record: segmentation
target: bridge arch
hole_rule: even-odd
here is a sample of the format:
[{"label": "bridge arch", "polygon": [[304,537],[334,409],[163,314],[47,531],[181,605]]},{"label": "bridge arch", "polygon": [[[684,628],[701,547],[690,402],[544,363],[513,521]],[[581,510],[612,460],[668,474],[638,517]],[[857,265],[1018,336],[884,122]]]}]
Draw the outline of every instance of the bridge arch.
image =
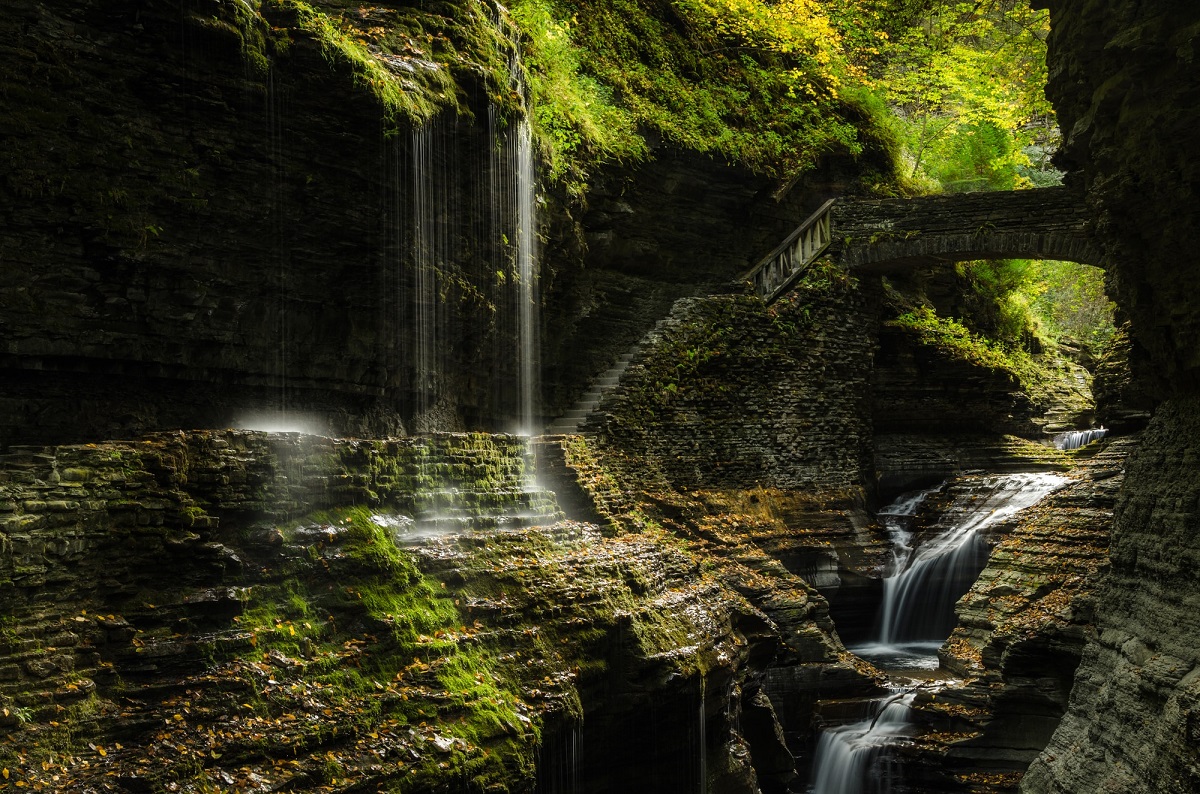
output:
[{"label": "bridge arch", "polygon": [[914,265],[1001,258],[1052,259],[1101,266],[1102,251],[1093,237],[1091,216],[1081,197],[1066,187],[1014,191],[940,195],[905,199],[855,199],[840,201],[833,207],[833,240],[830,251],[844,267],[859,270],[889,270]]},{"label": "bridge arch", "polygon": [[1092,216],[1080,194],[1064,186],[1017,191],[950,194],[902,199],[838,199],[825,204],[744,277],[768,303],[776,299],[820,256],[828,256],[850,271],[885,272],[907,268],[982,259],[1051,259],[1101,266],[1103,253],[1093,234]]}]

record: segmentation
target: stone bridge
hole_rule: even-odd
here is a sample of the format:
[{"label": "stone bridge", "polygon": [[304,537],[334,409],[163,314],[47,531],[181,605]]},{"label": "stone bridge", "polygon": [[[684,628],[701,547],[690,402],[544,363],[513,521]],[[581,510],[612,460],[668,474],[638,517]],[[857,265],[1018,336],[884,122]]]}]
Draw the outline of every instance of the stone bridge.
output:
[{"label": "stone bridge", "polygon": [[1066,186],[1018,191],[939,195],[905,199],[840,199],[826,203],[746,276],[764,300],[773,301],[785,292],[813,261],[824,254],[848,269],[876,272],[970,260],[1011,258],[1065,260],[1100,266],[1103,253],[1092,235],[1092,217],[1081,196]]}]

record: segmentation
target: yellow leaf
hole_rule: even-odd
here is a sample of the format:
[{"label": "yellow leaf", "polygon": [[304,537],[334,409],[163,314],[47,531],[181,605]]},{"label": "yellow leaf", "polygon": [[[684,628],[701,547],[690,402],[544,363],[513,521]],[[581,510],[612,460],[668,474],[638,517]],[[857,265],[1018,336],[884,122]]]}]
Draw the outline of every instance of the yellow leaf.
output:
[{"label": "yellow leaf", "polygon": [[5,780],[9,779],[10,775],[10,770],[7,768],[5,768],[0,772]]},{"label": "yellow leaf", "polygon": [[104,757],[108,756],[106,750],[102,747],[97,746],[99,747],[96,748],[100,756]]}]

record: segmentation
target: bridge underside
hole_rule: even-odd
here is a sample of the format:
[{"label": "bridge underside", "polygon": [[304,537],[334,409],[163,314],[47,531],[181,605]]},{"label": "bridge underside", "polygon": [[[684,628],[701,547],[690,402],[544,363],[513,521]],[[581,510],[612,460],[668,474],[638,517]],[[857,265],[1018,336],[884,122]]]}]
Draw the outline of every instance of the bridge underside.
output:
[{"label": "bridge underside", "polygon": [[1102,266],[1103,253],[1092,233],[1092,216],[1081,196],[1064,186],[1021,191],[942,195],[902,199],[853,199],[839,201],[833,210],[834,241],[829,252],[844,266],[855,270],[890,271],[909,267],[981,259],[1053,259]]},{"label": "bridge underside", "polygon": [[1056,234],[1034,234],[1023,232],[1003,233],[930,235],[898,240],[878,240],[873,243],[846,246],[841,250],[839,260],[843,266],[858,271],[891,272],[913,267],[985,259],[1044,259],[1076,262],[1097,266],[1101,266],[1102,252],[1089,238]]}]

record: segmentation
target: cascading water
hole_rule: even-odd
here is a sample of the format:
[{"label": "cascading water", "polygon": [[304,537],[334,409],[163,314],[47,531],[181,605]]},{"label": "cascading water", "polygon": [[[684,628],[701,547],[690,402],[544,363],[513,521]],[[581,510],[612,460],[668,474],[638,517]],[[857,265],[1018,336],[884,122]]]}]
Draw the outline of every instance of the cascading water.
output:
[{"label": "cascading water", "polygon": [[538,308],[540,300],[536,256],[536,187],[531,124],[527,113],[519,119],[516,126],[516,194],[517,222],[516,226],[519,314],[519,341],[520,349],[518,385],[521,433],[532,434],[534,429],[539,367]]},{"label": "cascading water", "polygon": [[513,297],[516,302],[515,320],[518,345],[517,380],[517,407],[518,433],[529,435],[535,432],[535,411],[539,387],[539,275],[537,265],[536,161],[530,117],[531,99],[521,59],[520,31],[504,15],[499,22],[507,29],[510,49],[509,72],[510,89],[520,100],[522,112],[501,131],[495,106],[490,111],[490,126],[493,138],[499,145],[493,149],[493,190],[497,195],[504,191],[503,202],[512,211],[501,214],[502,238],[511,240],[513,259]]},{"label": "cascading water", "polygon": [[873,702],[871,714],[861,721],[829,729],[822,733],[816,752],[811,794],[887,794],[898,771],[889,751],[895,739],[910,734],[910,708],[916,693],[898,691],[885,698]]},{"label": "cascading water", "polygon": [[1053,439],[1055,447],[1062,450],[1075,450],[1104,438],[1108,432],[1107,428],[1102,427],[1084,430],[1072,431],[1060,434]]},{"label": "cascading water", "polygon": [[[411,318],[412,339],[403,361],[411,375],[415,431],[446,429],[441,409],[455,369],[451,355],[462,342],[453,324],[457,310],[454,295],[460,293],[475,301],[490,301],[495,311],[492,362],[482,361],[505,387],[492,395],[491,413],[513,416],[515,428],[527,434],[534,431],[539,389],[539,280],[537,256],[537,167],[529,110],[529,101],[516,42],[518,35],[502,16],[496,23],[513,39],[509,88],[520,99],[521,111],[510,115],[494,104],[489,109],[489,144],[475,160],[468,145],[478,133],[460,120],[444,114],[413,130],[408,138],[407,163],[397,170],[396,188],[408,205],[407,217],[395,217],[397,239],[404,235],[406,258],[398,261],[410,274],[397,280],[402,292],[400,303]],[[406,174],[402,190],[398,174]]]},{"label": "cascading water", "polygon": [[[893,557],[885,574],[882,603],[875,641],[850,649],[886,670],[935,669],[938,665],[936,651],[953,630],[955,623],[954,605],[980,574],[989,552],[982,531],[1010,519],[1068,482],[1067,478],[1049,473],[1025,473],[967,478],[954,484],[903,496],[879,513],[893,542]],[[888,748],[906,733],[913,693],[896,692],[878,705],[868,719],[823,731],[814,758],[812,794],[886,794],[899,774]],[[929,495],[944,488],[955,493],[939,520],[937,534],[916,544],[910,526],[919,506]]]},{"label": "cascading water", "polygon": [[[944,527],[937,535],[914,547],[906,529],[893,534],[893,559],[883,581],[883,597],[876,640],[871,644],[853,650],[886,666],[895,661],[902,667],[937,667],[936,650],[955,626],[954,606],[985,566],[989,551],[981,531],[1009,519],[1067,482],[1063,476],[1046,473],[1024,473],[980,477],[953,501],[940,521]],[[907,511],[898,504],[883,512],[898,517]],[[924,495],[906,499],[909,515]]]}]

